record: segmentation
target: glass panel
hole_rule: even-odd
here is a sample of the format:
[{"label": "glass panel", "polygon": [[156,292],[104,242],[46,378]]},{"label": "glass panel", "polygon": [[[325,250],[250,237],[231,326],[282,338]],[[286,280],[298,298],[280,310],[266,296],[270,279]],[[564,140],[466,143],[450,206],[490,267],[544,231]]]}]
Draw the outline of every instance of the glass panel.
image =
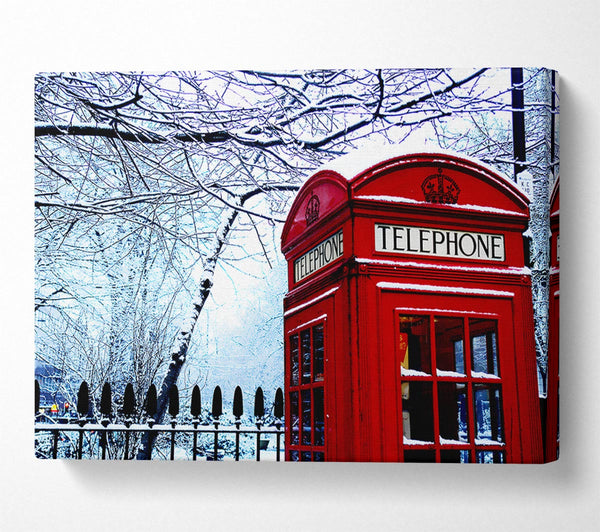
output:
[{"label": "glass panel", "polygon": [[498,376],[499,374],[498,362],[497,349],[497,335],[495,331],[490,333],[491,339],[492,358],[493,370],[493,374]]},{"label": "glass panel", "polygon": [[468,432],[468,414],[467,393],[465,384],[446,382],[439,382],[438,387],[439,421],[440,437],[448,441],[441,441],[440,443],[460,443],[469,441]]},{"label": "glass panel", "polygon": [[298,348],[298,335],[296,334],[291,336],[290,337],[290,363],[291,375],[290,386],[297,386],[299,382],[299,371]]},{"label": "glass panel", "polygon": [[291,431],[291,445],[299,445],[299,430],[298,399],[298,392],[290,392],[290,409]]},{"label": "glass panel", "polygon": [[318,462],[323,462],[324,460],[324,453],[322,452],[314,452],[313,455],[313,461]]},{"label": "glass panel", "polygon": [[500,451],[476,451],[476,463],[505,463],[505,459],[504,452]]},{"label": "glass panel", "polygon": [[476,444],[480,443],[477,440],[499,442],[503,442],[501,390],[499,386],[483,384],[474,384],[474,389],[473,396],[475,404],[476,437]]},{"label": "glass panel", "polygon": [[289,452],[289,460],[293,462],[297,462],[301,460],[300,459],[299,452],[294,450],[293,450]]},{"label": "glass panel", "polygon": [[430,328],[430,321],[428,316],[400,316],[400,331],[399,348],[401,367],[401,373],[406,375],[422,373],[430,375],[431,371]]},{"label": "glass panel", "polygon": [[302,384],[310,383],[311,377],[311,346],[310,329],[306,329],[301,332],[301,346],[302,368]]},{"label": "glass panel", "polygon": [[464,337],[464,321],[462,318],[448,317],[435,317],[434,319],[436,350],[436,365],[438,370],[462,374],[464,374],[463,343]]},{"label": "glass panel", "polygon": [[319,381],[323,381],[324,359],[324,326],[321,324],[313,327],[313,378],[315,382]]},{"label": "glass panel", "polygon": [[454,342],[454,347],[456,370],[459,373],[464,374],[466,373],[464,359],[464,342],[462,339]]},{"label": "glass panel", "polygon": [[496,320],[490,320],[476,319],[470,318],[469,323],[471,338],[471,346],[472,372],[482,374],[477,376],[492,375],[499,376],[497,345],[497,324]]},{"label": "glass panel", "polygon": [[301,454],[301,461],[304,462],[308,462],[312,461],[311,452],[303,451]]},{"label": "glass panel", "polygon": [[302,412],[302,445],[311,445],[311,390],[301,390]]},{"label": "glass panel", "polygon": [[316,388],[313,390],[314,408],[314,430],[315,434],[314,439],[314,445],[319,446],[324,445],[325,434],[324,429],[324,392],[323,388]]},{"label": "glass panel", "polygon": [[404,462],[435,462],[435,450],[414,450],[404,450]]},{"label": "glass panel", "polygon": [[403,420],[403,433],[405,444],[410,444],[410,441],[430,442],[434,442],[433,415],[432,390],[432,382],[405,382],[402,387],[403,393],[402,398]]},{"label": "glass panel", "polygon": [[470,458],[468,450],[441,450],[440,455],[440,462],[445,463],[470,463]]}]

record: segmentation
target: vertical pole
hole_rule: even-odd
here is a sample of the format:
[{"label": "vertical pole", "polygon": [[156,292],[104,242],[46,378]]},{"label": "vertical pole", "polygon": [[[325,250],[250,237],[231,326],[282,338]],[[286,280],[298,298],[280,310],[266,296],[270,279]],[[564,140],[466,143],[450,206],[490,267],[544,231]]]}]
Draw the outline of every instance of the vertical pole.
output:
[{"label": "vertical pole", "polygon": [[213,461],[216,461],[218,458],[218,433],[219,419],[222,414],[222,393],[220,387],[216,385],[213,395],[212,409],[211,412],[215,429],[214,438],[213,457]]},{"label": "vertical pole", "polygon": [[59,432],[60,431],[56,430],[52,432],[54,433],[53,449],[52,454],[53,459],[56,459],[57,457],[58,443]]},{"label": "vertical pole", "polygon": [[102,455],[101,459],[104,460],[106,459],[107,436],[107,432],[106,429],[105,429],[101,431],[101,439]]},{"label": "vertical pole", "polygon": [[237,386],[234,393],[233,412],[236,420],[235,423],[237,432],[235,436],[235,461],[239,461],[239,446],[240,436],[239,432],[240,428],[240,420],[243,413],[243,396],[241,388]]},{"label": "vertical pole", "polygon": [[256,455],[256,459],[258,463],[260,460],[260,438],[261,434],[260,432],[261,424],[262,423],[258,422],[256,423],[258,431],[256,437],[256,450],[257,448]]},{"label": "vertical pole", "polygon": [[[148,436],[151,440],[149,441],[153,441],[155,440],[157,436],[157,432],[152,430],[151,430],[147,432]],[[147,452],[146,460],[151,460],[152,450],[153,452],[153,446],[149,446]]]},{"label": "vertical pole", "polygon": [[276,426],[278,433],[277,431],[276,440],[276,461],[280,462],[280,450],[281,446],[280,439],[281,435],[279,422]]},{"label": "vertical pole", "polygon": [[197,461],[197,445],[198,433],[197,431],[200,420],[201,410],[201,395],[199,386],[195,385],[192,392],[190,410],[193,420],[194,431],[193,434],[193,461]]},{"label": "vertical pole", "polygon": [[218,427],[219,423],[218,422],[214,422],[215,430],[214,436],[213,457],[213,461],[217,461],[218,457]]},{"label": "vertical pole", "polygon": [[517,174],[525,170],[526,154],[525,131],[524,97],[523,80],[523,68],[511,68],[511,84],[512,88],[511,92],[512,100],[513,145],[514,159],[514,170],[515,182]]},{"label": "vertical pole", "polygon": [[198,426],[198,422],[194,421],[193,425],[195,430],[194,429],[193,436],[193,461],[197,461],[197,439],[198,435],[197,430]]},{"label": "vertical pole", "polygon": [[79,432],[78,452],[78,454],[77,458],[80,460],[82,459],[83,443],[84,433],[83,429],[80,429]]},{"label": "vertical pole", "polygon": [[128,460],[129,443],[130,435],[129,431],[126,431],[125,434],[125,443],[124,460]]}]

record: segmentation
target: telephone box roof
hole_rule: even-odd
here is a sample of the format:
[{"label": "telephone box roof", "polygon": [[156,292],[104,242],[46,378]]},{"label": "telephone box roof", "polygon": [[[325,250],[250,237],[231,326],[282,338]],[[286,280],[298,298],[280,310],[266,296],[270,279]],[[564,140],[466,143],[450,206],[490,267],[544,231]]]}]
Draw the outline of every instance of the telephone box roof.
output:
[{"label": "telephone box roof", "polygon": [[[335,211],[351,200],[357,200],[404,204],[422,204],[428,208],[435,208],[448,212],[460,210],[506,215],[528,216],[529,198],[515,183],[492,167],[475,159],[454,152],[441,150],[404,153],[399,146],[389,145],[363,148],[331,161],[316,171],[301,188],[291,208],[282,233],[282,243],[285,248],[308,228],[304,218],[308,203],[315,193],[319,196],[321,217]],[[460,200],[453,204],[435,204],[425,201],[419,187],[413,182],[409,185],[408,175],[397,172],[419,167],[430,168],[429,172],[450,170],[469,177],[470,181],[461,196]]]}]

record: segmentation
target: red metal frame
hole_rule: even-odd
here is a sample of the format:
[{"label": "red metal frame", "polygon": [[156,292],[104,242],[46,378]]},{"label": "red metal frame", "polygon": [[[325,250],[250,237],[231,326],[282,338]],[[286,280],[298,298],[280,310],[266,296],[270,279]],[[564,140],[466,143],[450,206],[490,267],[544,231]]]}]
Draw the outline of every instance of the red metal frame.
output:
[{"label": "red metal frame", "polygon": [[548,324],[549,330],[548,353],[546,419],[546,428],[545,457],[546,461],[552,461],[558,459],[559,453],[559,368],[559,274],[560,267],[559,256],[559,178],[557,178],[552,191],[550,203],[551,245],[551,263],[549,303],[549,319]]},{"label": "red metal frame", "polygon": [[[505,454],[505,443],[500,439],[498,444],[477,444],[475,432],[476,423],[474,409],[474,385],[487,385],[497,387],[502,387],[502,378],[472,377],[472,358],[471,345],[473,337],[469,327],[470,319],[477,317],[488,320],[493,317],[497,323],[498,315],[492,315],[462,314],[454,312],[440,312],[436,310],[424,314],[422,309],[419,314],[408,307],[404,309],[396,309],[404,315],[408,314],[425,316],[429,317],[430,330],[429,339],[435,338],[435,318],[443,316],[460,319],[463,323],[463,340],[471,339],[467,342],[463,342],[464,349],[463,354],[464,358],[465,372],[463,377],[443,375],[438,375],[437,354],[436,341],[431,340],[431,366],[432,370],[430,376],[400,376],[400,387],[402,383],[419,382],[427,382],[432,384],[432,409],[434,438],[432,444],[426,445],[418,445],[402,443],[402,457],[405,450],[416,450],[431,449],[435,450],[435,461],[441,461],[440,452],[446,450],[461,450],[469,452],[469,462],[476,462],[476,452],[491,452],[496,451]],[[442,443],[441,438],[439,411],[438,383],[454,383],[464,385],[467,396],[467,406],[468,410],[467,421],[469,441],[464,443]],[[503,361],[507,358],[502,356],[498,358]]]},{"label": "red metal frame", "polygon": [[[317,378],[314,372],[315,348],[315,342],[314,338],[315,328],[322,327],[323,331],[323,367],[327,353],[327,340],[328,336],[326,320],[323,316],[317,318],[287,331],[286,337],[286,368],[290,368],[286,373],[286,381],[287,399],[286,403],[288,424],[290,429],[286,447],[286,459],[293,461],[305,461],[306,453],[310,453],[310,461],[324,461],[326,428],[323,429],[323,441],[317,443],[315,395],[320,389],[323,393],[326,386],[325,371]],[[308,381],[303,381],[303,366],[302,335],[308,333],[310,339],[310,355],[309,359],[310,367]],[[303,412],[303,393],[310,393],[310,425],[309,430],[305,431]],[[295,378],[291,362],[294,351],[297,358],[298,374]],[[292,411],[293,401],[289,398],[295,393],[297,398],[295,409],[295,417]],[[293,436],[294,428],[293,423],[296,418],[298,422],[298,436]],[[297,341],[296,350],[292,349],[292,339]],[[304,441],[307,433],[309,437],[309,442]],[[323,404],[323,419],[325,409]]]},{"label": "red metal frame", "polygon": [[[474,462],[478,451],[500,451],[505,462],[539,462],[543,461],[534,341],[530,278],[524,266],[523,234],[528,224],[528,199],[512,184],[485,166],[447,154],[417,154],[390,159],[354,175],[345,177],[328,170],[317,173],[301,188],[283,230],[282,248],[289,265],[289,291],[284,300],[286,349],[286,414],[290,420],[289,394],[297,389],[290,384],[289,335],[317,318],[325,322],[325,432],[324,459],[335,461],[404,461],[405,451],[416,447],[403,444],[402,383],[430,381],[434,439],[430,447],[436,461],[442,461],[442,450],[464,449]],[[400,375],[399,316],[403,313],[462,317],[464,326],[464,358],[470,362],[469,319],[476,316],[498,320],[497,343],[500,368],[500,379],[473,378],[468,364],[464,378],[439,377],[433,369],[430,377]],[[439,382],[460,382],[466,386],[470,436],[467,445],[440,443],[438,388]],[[475,444],[473,395],[476,384],[501,384],[504,439],[497,444],[479,445]],[[312,274],[296,283],[293,264],[338,231],[343,231],[343,254],[328,263],[323,260]],[[466,233],[465,242],[475,242],[478,235],[501,235],[505,255],[491,258],[484,247],[478,259],[469,248],[459,254],[453,240]],[[375,237],[376,224],[388,225],[396,238],[419,235],[421,248],[386,247],[376,250]],[[430,178],[433,174],[453,184],[452,194],[436,195],[457,203],[442,204],[425,202],[421,185],[445,181]],[[446,230],[446,257],[424,239],[438,238]],[[290,422],[286,423],[288,449],[301,450],[290,445]],[[429,320],[433,335],[434,320]]]}]

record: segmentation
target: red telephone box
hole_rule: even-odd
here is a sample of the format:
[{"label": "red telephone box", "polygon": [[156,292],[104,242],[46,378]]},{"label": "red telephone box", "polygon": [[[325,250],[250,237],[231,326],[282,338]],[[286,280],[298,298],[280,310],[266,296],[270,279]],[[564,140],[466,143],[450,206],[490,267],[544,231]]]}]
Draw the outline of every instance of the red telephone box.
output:
[{"label": "red telephone box", "polygon": [[318,171],[299,191],[282,232],[282,249],[288,261],[289,291],[284,300],[286,427],[286,460],[312,461],[542,462],[543,457],[534,342],[530,275],[524,265],[523,233],[528,226],[528,200],[515,185],[484,165],[452,155],[423,153],[393,157],[368,168]]},{"label": "red telephone box", "polygon": [[550,202],[551,250],[550,270],[549,315],[548,325],[549,331],[547,377],[547,401],[545,456],[546,461],[558,460],[559,452],[559,328],[559,191],[559,178],[557,178],[552,191]]}]

